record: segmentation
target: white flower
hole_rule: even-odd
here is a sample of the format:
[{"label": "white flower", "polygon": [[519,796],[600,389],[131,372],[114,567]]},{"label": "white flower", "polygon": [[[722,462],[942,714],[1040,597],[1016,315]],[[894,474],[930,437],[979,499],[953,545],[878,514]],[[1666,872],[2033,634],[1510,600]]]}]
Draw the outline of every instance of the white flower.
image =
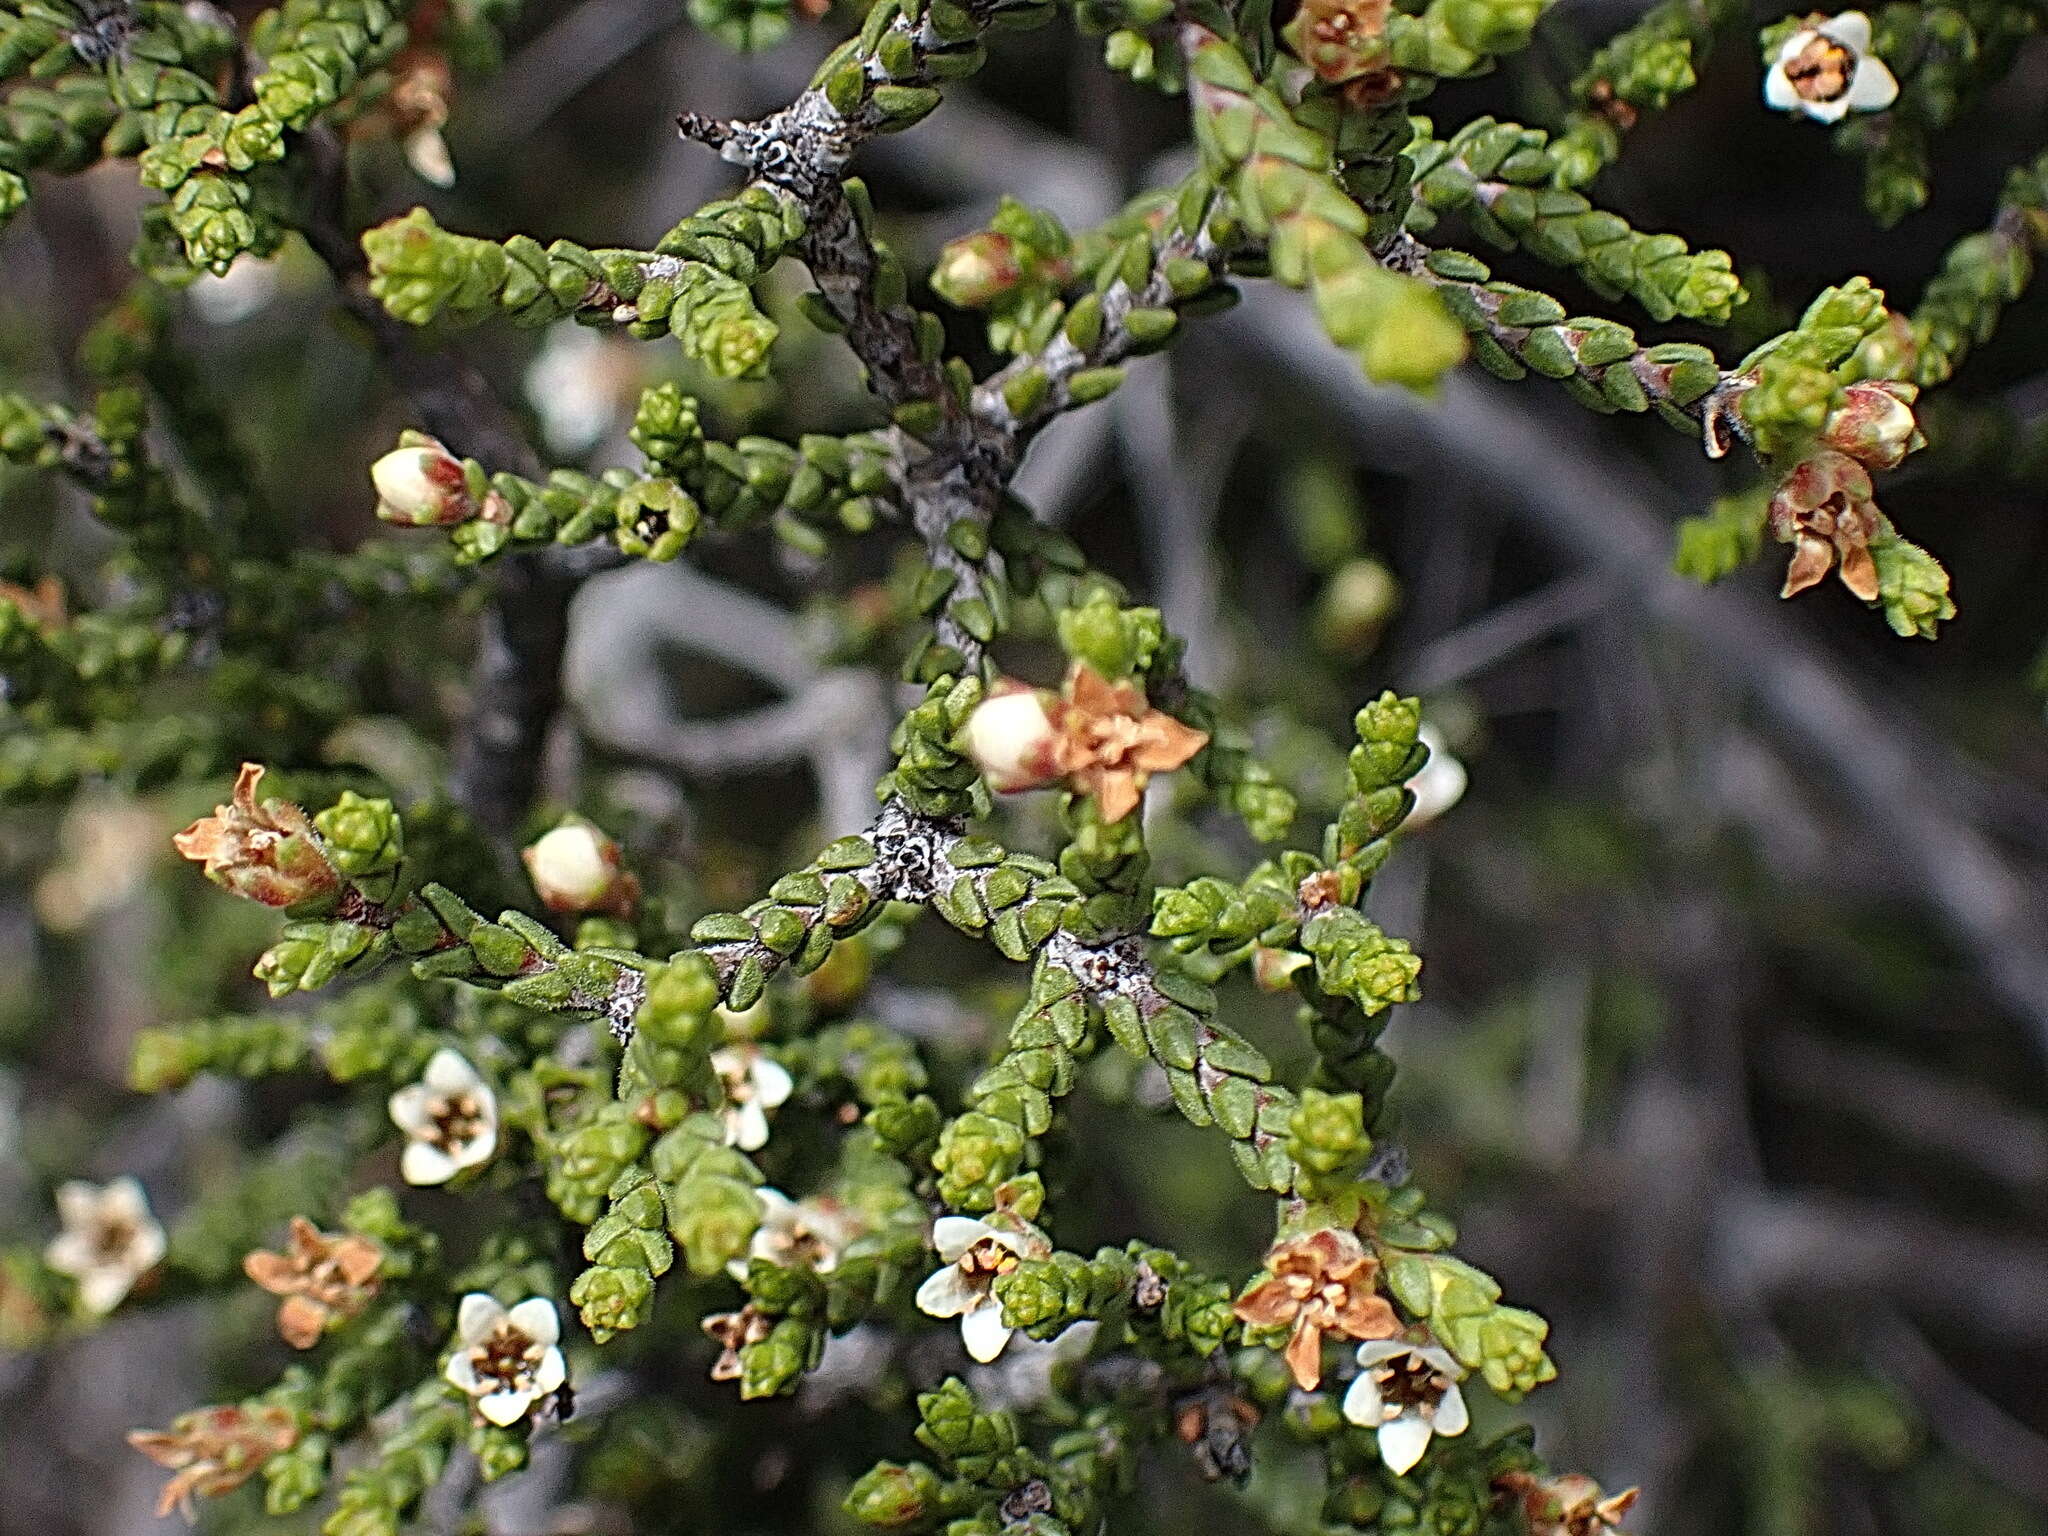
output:
[{"label": "white flower", "polygon": [[443,1369],[445,1379],[476,1400],[474,1406],[486,1421],[505,1427],[522,1418],[537,1400],[563,1387],[567,1377],[566,1364],[559,1345],[560,1327],[556,1306],[546,1298],[530,1297],[508,1310],[487,1293],[473,1292],[463,1298],[458,1312],[457,1347]]},{"label": "white flower", "polygon": [[371,481],[378,498],[376,514],[381,520],[407,526],[450,525],[478,516],[479,506],[470,493],[463,463],[436,441],[421,434],[408,434],[409,440],[401,439],[401,446],[379,457],[371,467]]},{"label": "white flower", "polygon": [[860,1234],[861,1224],[856,1214],[828,1197],[798,1202],[770,1186],[756,1190],[765,1207],[764,1219],[751,1240],[747,1255],[731,1260],[726,1268],[735,1279],[745,1279],[751,1260],[762,1259],[781,1267],[806,1265],[819,1275],[831,1272],[837,1265],[841,1251]]},{"label": "white flower", "polygon": [[1768,105],[1777,110],[1802,113],[1820,122],[1835,123],[1852,111],[1880,111],[1890,106],[1898,95],[1899,85],[1886,64],[1869,52],[1871,33],[1870,19],[1861,11],[1848,11],[1832,17],[1818,17],[1786,39],[1766,76],[1763,94]]},{"label": "white flower", "polygon": [[1415,804],[1403,826],[1408,830],[1419,830],[1451,809],[1462,797],[1468,783],[1468,774],[1462,762],[1450,752],[1441,732],[1426,722],[1420,728],[1419,737],[1429,750],[1429,757],[1423,768],[1407,784],[1415,796]]},{"label": "white flower", "polygon": [[1469,1427],[1468,1411],[1458,1383],[1465,1373],[1442,1347],[1413,1345],[1399,1340],[1377,1340],[1363,1344],[1356,1354],[1361,1370],[1343,1398],[1342,1415],[1352,1423],[1375,1430],[1380,1455],[1387,1468],[1398,1475],[1406,1473],[1420,1460],[1433,1434],[1456,1436]]},{"label": "white flower", "polygon": [[442,1048],[430,1059],[421,1081],[395,1091],[389,1101],[389,1116],[410,1138],[401,1159],[401,1174],[408,1183],[422,1186],[446,1183],[460,1171],[489,1161],[497,1146],[497,1107],[494,1093],[467,1060],[450,1048]]},{"label": "white flower", "polygon": [[762,1148],[770,1137],[767,1110],[781,1106],[790,1096],[794,1085],[789,1073],[754,1044],[733,1044],[712,1052],[709,1061],[723,1083],[726,1099],[724,1114],[727,1144],[749,1153]]},{"label": "white flower", "polygon": [[101,1187],[82,1181],[68,1181],[57,1190],[56,1199],[62,1230],[44,1252],[48,1267],[76,1279],[81,1303],[91,1313],[102,1315],[112,1311],[163,1258],[167,1247],[164,1229],[153,1215],[141,1184],[132,1176],[122,1176]]},{"label": "white flower", "polygon": [[999,1228],[979,1219],[948,1215],[936,1220],[931,1237],[943,1266],[923,1280],[915,1296],[917,1307],[928,1315],[940,1318],[959,1317],[962,1341],[970,1357],[985,1364],[1002,1354],[1013,1330],[1003,1322],[1002,1307],[993,1290],[995,1278],[1014,1269],[1023,1258],[1042,1258],[1052,1250],[1044,1235],[1028,1225],[1020,1231]]}]

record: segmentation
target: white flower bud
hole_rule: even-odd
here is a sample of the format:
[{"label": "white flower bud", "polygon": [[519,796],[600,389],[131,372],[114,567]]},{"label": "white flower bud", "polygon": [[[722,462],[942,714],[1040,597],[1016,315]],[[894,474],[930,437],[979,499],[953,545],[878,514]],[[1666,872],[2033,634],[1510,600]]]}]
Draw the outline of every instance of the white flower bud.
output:
[{"label": "white flower bud", "polygon": [[1007,792],[1044,787],[1061,776],[1054,756],[1058,734],[1048,710],[1046,696],[1038,690],[1013,685],[983,701],[970,715],[965,730],[965,749],[996,792]]},{"label": "white flower bud", "polygon": [[581,912],[629,910],[637,891],[637,882],[621,869],[617,845],[600,831],[584,822],[572,820],[559,825],[523,851],[522,856],[535,890],[551,910]]},{"label": "white flower bud", "polygon": [[440,445],[430,439],[402,446],[378,459],[371,468],[372,482],[379,498],[376,515],[384,521],[413,526],[445,525],[464,521],[477,514],[461,462]]}]

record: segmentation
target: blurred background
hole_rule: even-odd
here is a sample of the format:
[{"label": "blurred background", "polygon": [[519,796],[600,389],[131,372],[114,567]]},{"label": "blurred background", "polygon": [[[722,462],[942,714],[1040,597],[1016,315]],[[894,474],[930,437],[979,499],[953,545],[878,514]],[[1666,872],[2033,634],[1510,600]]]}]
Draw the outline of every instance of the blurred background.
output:
[{"label": "blurred background", "polygon": [[[1367,387],[1292,296],[1250,285],[1236,310],[1195,323],[1109,402],[1063,420],[1035,447],[1018,492],[1188,636],[1195,679],[1222,692],[1311,809],[1335,797],[1350,712],[1385,687],[1423,694],[1441,743],[1434,819],[1408,835],[1373,893],[1373,916],[1426,955],[1425,996],[1392,1025],[1401,1144],[1473,1259],[1551,1320],[1561,1378],[1525,1406],[1551,1462],[1646,1489],[1634,1528],[1663,1533],[2048,1532],[2048,669],[2048,294],[2028,295],[1923,414],[1932,445],[1880,487],[1887,513],[1949,566],[1960,613],[1935,644],[1899,640],[1833,582],[1783,605],[1779,551],[1710,591],[1671,574],[1675,522],[1759,478],[1649,418],[1594,419],[1537,379],[1513,388],[1467,372],[1430,403]],[[746,900],[818,842],[866,822],[897,686],[852,658],[888,630],[893,569],[881,539],[810,557],[756,539],[597,578],[580,599],[545,782],[559,799],[601,808],[675,918]],[[62,1177],[138,1172],[163,1212],[189,1211],[292,1113],[293,1092],[203,1080],[154,1100],[123,1086],[138,1028],[259,1002],[246,972],[267,920],[217,899],[171,857],[167,836],[217,797],[197,777],[0,810],[0,1231],[40,1246]],[[731,170],[672,134],[677,111],[746,115],[786,102],[845,21],[804,19],[781,48],[741,57],[687,24],[673,0],[529,6],[496,79],[460,86],[446,132],[456,183],[429,188],[390,144],[358,151],[360,224],[425,201],[446,228],[635,247],[731,184]],[[1645,339],[1708,339],[1728,358],[1786,324],[1824,283],[1865,271],[1904,308],[2048,125],[2048,53],[2038,48],[1938,149],[1931,206],[1890,231],[1862,211],[1857,170],[1818,129],[1762,110],[1753,36],[1724,36],[1698,89],[1636,130],[1600,196],[1639,225],[1730,249],[1753,297],[1723,336],[1641,325]],[[1081,228],[1169,174],[1185,140],[1183,107],[1105,70],[1095,44],[1056,26],[1015,38],[921,130],[877,143],[861,161],[894,246],[925,260],[1011,194]],[[344,549],[374,532],[365,467],[409,421],[302,247],[188,290],[174,329],[299,540]],[[0,1532],[147,1532],[160,1475],[120,1439],[213,1395],[252,1335],[248,1309],[195,1301],[123,1314],[95,1335],[48,1349],[0,1348]],[[466,339],[556,464],[632,463],[624,432],[641,386],[682,376],[722,431],[855,430],[875,420],[847,354],[795,318],[787,268],[768,283],[786,327],[772,385],[691,377],[672,349],[567,328]],[[78,337],[124,289],[139,194],[128,165],[48,184],[0,240],[0,384],[61,400]],[[1156,1158],[1124,1158],[1122,1121],[1081,1097],[1069,1149],[1063,1247],[1147,1234],[1238,1274],[1264,1249],[1267,1217],[1208,1140],[1162,1118]],[[419,664],[376,673],[377,712],[314,748],[416,794],[432,783],[466,648],[464,605],[452,602],[403,640]],[[965,1080],[1018,980],[925,927],[885,971],[869,1004],[924,1036]],[[1636,6],[1561,0],[1514,69],[1439,92],[1431,115],[1554,122],[1563,83]],[[61,486],[0,471],[0,576],[94,568],[108,537]],[[579,1529],[755,1529],[748,1514],[619,1518],[534,1472],[535,1487],[483,1515],[497,1536]],[[1242,834],[1198,819],[1161,831],[1163,876],[1243,863]],[[1179,1478],[1151,1516],[1252,1530],[1286,1501],[1187,1491]],[[1512,257],[1496,267],[1590,312],[1640,319]],[[1303,1051],[1283,1008],[1241,1022],[1298,1067]],[[1056,652],[1025,635],[1002,659],[1042,682]],[[1028,802],[1006,810],[1017,842],[1049,836]],[[335,628],[335,667],[359,668],[363,637]],[[209,1512],[224,1528],[260,1520],[246,1501]],[[953,341],[985,359],[969,316]]]}]

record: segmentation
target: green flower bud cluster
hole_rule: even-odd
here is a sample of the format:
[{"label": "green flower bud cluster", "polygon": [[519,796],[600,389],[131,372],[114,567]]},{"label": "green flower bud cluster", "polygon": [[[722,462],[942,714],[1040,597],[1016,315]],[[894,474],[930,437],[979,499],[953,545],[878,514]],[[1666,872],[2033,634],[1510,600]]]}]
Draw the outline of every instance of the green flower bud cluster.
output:
[{"label": "green flower bud cluster", "polygon": [[944,1126],[933,1158],[939,1197],[949,1209],[966,1212],[990,1211],[999,1203],[1001,1190],[1026,1171],[1029,1144],[1052,1128],[1053,1102],[1074,1089],[1080,1053],[1086,1048],[1100,1014],[1072,975],[1041,956],[1035,965],[1029,998],[1011,1028],[1004,1054],[969,1087],[967,1110]]},{"label": "green flower bud cluster", "polygon": [[947,675],[930,682],[923,700],[906,713],[892,733],[890,746],[897,754],[896,765],[878,787],[878,795],[898,798],[922,815],[952,817],[986,814],[989,802],[977,767],[957,744],[973,711],[985,695],[980,677]]},{"label": "green flower bud cluster", "polygon": [[647,1159],[667,1208],[667,1226],[692,1274],[711,1275],[722,1272],[729,1262],[744,1255],[765,1211],[755,1191],[764,1179],[746,1155],[727,1145],[725,1127],[719,1115],[704,1113],[691,1116],[662,1134],[654,1143]]},{"label": "green flower bud cluster", "polygon": [[1390,62],[1398,70],[1446,78],[1462,77],[1489,72],[1496,57],[1524,49],[1549,0],[1433,0],[1416,15],[1397,10],[1388,16],[1385,35]]},{"label": "green flower bud cluster", "polygon": [[828,845],[811,864],[776,881],[764,899],[737,913],[711,913],[694,923],[689,937],[716,967],[726,1004],[735,1010],[750,1007],[762,994],[769,976],[787,962],[797,975],[807,975],[823,964],[838,939],[856,933],[880,916],[885,905],[858,876],[876,862],[876,845],[866,837],[848,836]]},{"label": "green flower bud cluster", "polygon": [[1555,1367],[1542,1348],[1549,1326],[1538,1314],[1500,1304],[1500,1286],[1489,1275],[1447,1254],[1389,1250],[1383,1264],[1386,1284],[1393,1296],[1410,1315],[1427,1321],[1435,1336],[1466,1369],[1479,1372],[1495,1392],[1514,1400],[1556,1375]]},{"label": "green flower bud cluster", "polygon": [[1149,932],[1184,954],[1206,954],[1218,961],[1217,972],[1251,958],[1257,948],[1290,948],[1300,930],[1300,883],[1323,870],[1323,862],[1305,852],[1289,851],[1276,860],[1259,864],[1240,885],[1212,876],[1199,877],[1182,887],[1163,887],[1156,890]]},{"label": "green flower bud cluster", "polygon": [[1474,359],[1496,376],[1517,381],[1532,372],[1560,381],[1578,402],[1602,414],[1653,409],[1683,431],[1698,433],[1698,422],[1686,412],[1710,395],[1724,380],[1718,361],[1708,348],[1687,342],[1642,347],[1630,327],[1598,317],[1567,317],[1563,306],[1548,295],[1492,278],[1487,264],[1463,252],[1438,248],[1428,253],[1423,270],[1472,339]]},{"label": "green flower bud cluster", "polygon": [[1926,387],[1948,381],[1972,347],[1989,339],[2005,307],[2018,299],[2033,278],[2036,249],[2048,243],[2048,154],[2013,171],[2002,193],[1998,215],[1989,229],[1967,235],[1953,245],[1904,324],[1895,319],[1865,337],[1848,371],[1856,378],[1897,378]]},{"label": "green flower bud cluster", "polygon": [[1373,1143],[1365,1128],[1363,1098],[1355,1093],[1328,1093],[1312,1087],[1304,1090],[1289,1125],[1288,1151],[1300,1171],[1303,1188],[1317,1193],[1334,1192],[1353,1183],[1373,1152]]},{"label": "green flower bud cluster", "polygon": [[568,1297],[599,1344],[646,1321],[656,1280],[674,1264],[675,1247],[666,1230],[668,1217],[661,1189],[644,1168],[630,1168],[613,1185],[605,1213],[588,1228],[581,1249],[589,1265],[573,1282]]},{"label": "green flower bud cluster", "polygon": [[570,1221],[586,1227],[597,1221],[611,1190],[645,1150],[652,1134],[632,1107],[609,1096],[591,1094],[579,1099],[573,1112],[559,1123],[545,1125],[534,1139],[541,1158],[547,1196]]},{"label": "green flower bud cluster", "polygon": [[643,392],[630,435],[655,468],[682,487],[714,525],[722,529],[743,529],[765,519],[784,542],[812,556],[824,554],[826,529],[866,532],[897,499],[896,458],[887,439],[874,433],[840,437],[805,433],[794,446],[763,436],[744,436],[729,444],[705,438],[700,425],[697,401],[669,382]]},{"label": "green flower bud cluster", "polygon": [[[1257,82],[1243,56],[1224,39],[1193,25],[1185,29],[1196,139],[1209,173],[1230,192],[1247,232],[1267,239],[1274,278],[1310,293],[1325,331],[1340,346],[1354,353],[1370,378],[1427,389],[1463,357],[1466,349],[1455,325],[1429,287],[1380,266],[1365,243],[1371,220],[1329,170],[1333,151],[1328,139],[1299,122],[1275,93]],[[1486,0],[1456,0],[1473,13],[1494,11]],[[1439,17],[1451,0],[1440,0],[1426,15]]]},{"label": "green flower bud cluster", "polygon": [[1817,436],[1842,401],[1842,392],[1855,368],[1853,358],[1862,347],[1883,335],[1892,322],[1881,292],[1860,277],[1823,291],[1806,309],[1795,328],[1763,343],[1736,366],[1735,375],[1753,377],[1755,384],[1740,397],[1739,408],[1759,451],[1772,456],[1796,452]]},{"label": "green flower bud cluster", "polygon": [[1092,1260],[1075,1253],[1057,1251],[1043,1260],[1028,1259],[995,1280],[995,1294],[1003,1307],[1004,1321],[1035,1338],[1050,1339],[1075,1322],[1090,1319],[1115,1321],[1125,1309],[1138,1271],[1132,1257],[1122,1250],[1102,1247]]},{"label": "green flower bud cluster", "polygon": [[860,1020],[830,1027],[805,1040],[791,1042],[792,1064],[808,1067],[808,1084],[816,1087],[835,1079],[845,1082],[864,1111],[863,1124],[874,1135],[879,1151],[918,1168],[928,1163],[941,1127],[941,1113],[935,1100],[926,1092],[927,1074],[914,1044],[901,1034],[871,1021]]},{"label": "green flower bud cluster", "polygon": [[1009,1412],[980,1412],[966,1385],[951,1376],[935,1390],[918,1395],[919,1424],[915,1438],[937,1457],[945,1470],[965,1480],[993,1488],[1016,1487],[1036,1470],[1036,1458],[1021,1442],[1016,1420]]},{"label": "green flower bud cluster", "polygon": [[1504,249],[1522,248],[1548,263],[1573,271],[1597,292],[1611,299],[1629,295],[1657,322],[1680,317],[1724,322],[1743,292],[1725,250],[1690,251],[1678,235],[1638,233],[1617,215],[1593,207],[1581,193],[1557,184],[1559,163],[1545,132],[1481,117],[1461,128],[1448,141],[1423,136],[1410,148],[1417,200],[1407,220],[1410,230],[1425,235],[1444,213],[1460,212],[1483,238]]},{"label": "green flower bud cluster", "polygon": [[1570,84],[1575,105],[1564,128],[1549,145],[1556,162],[1555,184],[1582,189],[1619,156],[1622,137],[1641,111],[1663,111],[1678,96],[1692,89],[1716,32],[1748,14],[1730,0],[1664,0],[1602,46]]},{"label": "green flower bud cluster", "polygon": [[690,356],[721,378],[759,375],[778,329],[756,306],[747,285],[780,251],[759,252],[745,242],[762,237],[755,210],[735,204],[738,213],[720,224],[732,237],[719,243],[699,234],[688,237],[699,249],[717,251],[735,263],[732,274],[701,259],[626,250],[590,250],[562,239],[546,247],[522,234],[500,243],[453,234],[439,228],[423,207],[365,232],[361,242],[370,266],[370,291],[395,318],[419,326],[441,318],[466,326],[498,313],[517,325],[543,325],[568,317],[621,325],[642,339],[672,333]]},{"label": "green flower bud cluster", "polygon": [[1928,551],[1898,535],[1888,526],[1868,545],[1877,567],[1880,603],[1890,626],[1900,637],[1934,639],[1939,623],[1955,617],[1957,609],[1950,595],[1948,573]]},{"label": "green flower bud cluster", "polygon": [[255,101],[269,119],[294,131],[304,131],[315,117],[346,98],[368,74],[388,61],[404,44],[407,33],[398,8],[384,0],[286,0],[276,9],[265,13],[251,31],[251,44],[266,61],[266,68],[250,82]]}]

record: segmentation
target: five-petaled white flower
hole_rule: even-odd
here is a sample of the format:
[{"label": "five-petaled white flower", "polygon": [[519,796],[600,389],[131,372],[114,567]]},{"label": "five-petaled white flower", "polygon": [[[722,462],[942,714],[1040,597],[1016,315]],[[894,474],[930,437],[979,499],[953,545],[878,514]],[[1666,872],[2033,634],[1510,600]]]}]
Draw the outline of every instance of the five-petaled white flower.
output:
[{"label": "five-petaled white flower", "polygon": [[981,1363],[993,1362],[1003,1351],[1013,1330],[1004,1322],[1001,1304],[993,1291],[997,1277],[1014,1269],[1021,1260],[1043,1258],[1052,1251],[1048,1239],[1035,1228],[1023,1223],[1017,1230],[1001,1228],[976,1218],[948,1215],[935,1221],[931,1238],[944,1266],[925,1278],[914,1297],[919,1310],[937,1318],[959,1317],[962,1341],[969,1355]]},{"label": "five-petaled white flower", "polygon": [[1884,110],[1896,100],[1900,87],[1888,67],[1870,52],[1871,23],[1861,11],[1847,11],[1831,17],[1818,15],[1784,41],[1765,79],[1764,94],[1767,104],[1777,110],[1802,113],[1825,124],[1839,121],[1851,111],[1868,112]]},{"label": "five-petaled white flower", "polygon": [[68,1181],[55,1192],[62,1229],[45,1250],[47,1266],[76,1280],[81,1303],[91,1314],[108,1314],[163,1259],[167,1247],[164,1229],[153,1215],[141,1184],[132,1176],[122,1176],[101,1187],[82,1181]]},{"label": "five-petaled white flower", "polygon": [[828,1197],[796,1201],[770,1186],[755,1191],[764,1204],[764,1218],[750,1242],[748,1254],[729,1261],[727,1269],[734,1278],[745,1279],[751,1260],[762,1259],[781,1267],[807,1266],[820,1275],[836,1269],[841,1251],[860,1234],[862,1225],[857,1213]]},{"label": "five-petaled white flower", "polygon": [[790,1097],[794,1083],[789,1073],[756,1045],[738,1042],[711,1052],[710,1063],[722,1081],[726,1102],[723,1110],[728,1144],[748,1153],[761,1149],[769,1140],[768,1110],[778,1107]]},{"label": "five-petaled white flower", "polygon": [[476,1411],[493,1425],[508,1426],[526,1415],[536,1401],[560,1389],[567,1379],[566,1363],[559,1345],[560,1323],[554,1303],[542,1297],[527,1298],[508,1310],[488,1293],[474,1292],[464,1296],[458,1310],[457,1347],[443,1369],[444,1378],[475,1400]]},{"label": "five-petaled white flower", "polygon": [[465,1057],[444,1046],[430,1060],[420,1082],[398,1089],[389,1100],[390,1117],[409,1137],[401,1162],[402,1177],[412,1185],[444,1184],[462,1170],[489,1161],[497,1146],[497,1107],[494,1093]]},{"label": "five-petaled white flower", "polygon": [[1356,1353],[1361,1370],[1347,1391],[1342,1404],[1343,1415],[1350,1422],[1376,1431],[1380,1456],[1390,1471],[1403,1475],[1420,1460],[1433,1434],[1454,1436],[1465,1432],[1470,1421],[1459,1383],[1465,1373],[1448,1352],[1436,1345],[1417,1345],[1396,1339],[1367,1341]]}]

